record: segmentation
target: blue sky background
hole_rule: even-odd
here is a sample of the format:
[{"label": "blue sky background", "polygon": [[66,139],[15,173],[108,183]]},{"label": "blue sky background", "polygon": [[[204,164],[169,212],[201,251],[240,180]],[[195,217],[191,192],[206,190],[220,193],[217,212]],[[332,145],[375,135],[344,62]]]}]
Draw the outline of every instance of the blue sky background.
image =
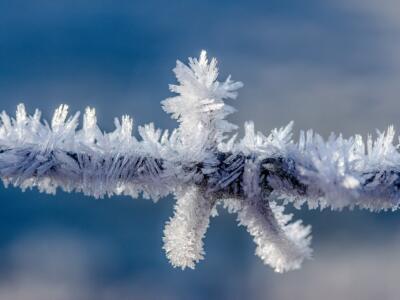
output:
[{"label": "blue sky background", "polygon": [[[368,134],[392,124],[399,129],[400,59],[400,4],[393,0],[261,1],[67,1],[44,0],[28,1],[0,1],[0,108],[12,113],[18,103],[24,102],[30,112],[39,107],[48,120],[58,104],[67,103],[73,111],[95,106],[103,130],[112,130],[113,118],[125,114],[133,116],[136,125],[151,122],[162,128],[172,128],[177,125],[162,111],[159,102],[170,95],[167,84],[176,82],[172,73],[176,58],[185,61],[188,56],[197,56],[203,48],[219,59],[222,77],[230,74],[245,85],[234,105],[239,111],[231,119],[238,124],[254,119],[257,129],[265,132],[294,120],[296,130],[312,128],[326,136],[332,131],[341,132],[346,136],[356,133]],[[181,271],[170,268],[161,248],[163,224],[172,213],[173,199],[163,199],[156,205],[149,201],[124,197],[97,200],[77,194],[58,193],[56,197],[0,187],[0,299],[245,299],[322,299],[395,299],[400,290],[396,280],[400,264],[400,241],[398,213],[372,214],[365,212],[294,211],[295,215],[313,226],[315,255],[313,261],[306,262],[302,270],[282,275],[275,274],[253,255],[254,245],[243,228],[237,228],[234,216],[223,214],[213,220],[206,239],[206,259],[193,271]]]}]

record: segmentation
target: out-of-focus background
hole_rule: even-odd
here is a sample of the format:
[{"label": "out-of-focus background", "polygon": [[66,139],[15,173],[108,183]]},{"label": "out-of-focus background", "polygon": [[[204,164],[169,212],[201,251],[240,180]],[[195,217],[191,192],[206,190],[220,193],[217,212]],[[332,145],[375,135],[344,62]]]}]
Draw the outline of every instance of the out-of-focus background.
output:
[{"label": "out-of-focus background", "polygon": [[[295,119],[296,130],[312,128],[326,136],[332,131],[341,132],[347,137],[355,133],[374,133],[390,124],[400,129],[400,3],[394,0],[222,1],[114,1],[0,0],[0,108],[12,113],[22,100],[30,112],[39,107],[47,119],[59,104],[68,103],[73,111],[82,110],[88,105],[96,107],[100,124],[104,130],[111,130],[114,117],[130,113],[137,125],[153,121],[158,127],[171,128],[177,125],[161,109],[159,101],[171,95],[167,85],[176,81],[171,71],[177,58],[184,61],[190,56],[197,56],[202,48],[219,59],[222,77],[229,75],[246,83],[234,105],[239,111],[231,119],[240,125],[246,120],[255,120],[257,129],[266,132]],[[395,212],[376,214],[363,211],[294,211],[296,217],[313,226],[314,260],[305,262],[302,270],[276,275],[254,255],[254,244],[243,228],[237,227],[235,217],[221,211],[220,217],[213,219],[205,241],[207,256],[194,271],[173,269],[168,263],[161,248],[163,223],[172,215],[173,198],[168,197],[155,204],[148,200],[119,197],[97,200],[77,194],[59,193],[52,196],[0,186],[0,300],[62,299],[299,299],[398,299],[400,294],[400,216]]]}]

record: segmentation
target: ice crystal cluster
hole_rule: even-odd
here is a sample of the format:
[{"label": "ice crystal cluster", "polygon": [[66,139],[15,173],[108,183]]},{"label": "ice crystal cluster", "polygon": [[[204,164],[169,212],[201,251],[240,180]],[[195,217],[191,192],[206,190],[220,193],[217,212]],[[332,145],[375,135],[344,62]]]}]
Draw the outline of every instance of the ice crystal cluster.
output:
[{"label": "ice crystal cluster", "polygon": [[291,203],[298,207],[305,203],[311,208],[327,208],[337,209],[359,207],[374,211],[396,209],[399,205],[400,170],[400,154],[393,142],[395,135],[392,126],[384,133],[379,132],[376,141],[369,136],[365,143],[359,135],[346,139],[332,134],[327,141],[313,131],[301,132],[299,142],[292,141],[292,123],[281,129],[275,129],[268,135],[255,131],[252,121],[245,123],[245,135],[239,140],[235,132],[237,127],[225,118],[236,110],[224,102],[235,98],[242,83],[233,81],[229,77],[224,81],[218,81],[217,60],[208,61],[205,51],[197,58],[190,58],[188,66],[179,61],[174,70],[178,83],[169,87],[176,95],[163,101],[162,106],[180,125],[171,132],[156,129],[152,123],[138,128],[139,139],[132,135],[133,121],[127,116],[115,120],[115,131],[105,134],[99,129],[94,109],[88,108],[83,116],[82,126],[78,128],[79,113],[68,117],[68,107],[64,104],[56,110],[50,124],[42,120],[38,110],[31,116],[26,113],[24,105],[19,104],[15,118],[10,118],[4,111],[1,115],[0,140],[0,176],[5,184],[27,188],[36,187],[42,192],[55,193],[58,187],[65,191],[75,191],[96,197],[110,196],[116,194],[128,195],[135,198],[140,193],[154,201],[171,193],[177,198],[173,216],[166,222],[163,239],[166,256],[174,267],[191,268],[204,257],[203,239],[212,217],[217,215],[217,208],[222,207],[235,214],[240,225],[244,226],[254,239],[257,255],[277,272],[299,268],[303,260],[311,256],[310,241],[310,227],[302,225],[301,221],[291,222],[291,215],[284,214],[284,205]]}]

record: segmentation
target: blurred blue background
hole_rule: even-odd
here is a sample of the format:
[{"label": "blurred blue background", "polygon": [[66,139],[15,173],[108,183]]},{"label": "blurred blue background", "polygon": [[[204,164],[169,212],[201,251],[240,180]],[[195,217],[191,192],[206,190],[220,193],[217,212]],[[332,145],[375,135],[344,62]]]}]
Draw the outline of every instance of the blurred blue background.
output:
[{"label": "blurred blue background", "polygon": [[[312,128],[326,136],[332,131],[341,132],[346,136],[356,133],[366,134],[393,124],[399,129],[400,55],[400,3],[394,0],[260,1],[112,1],[2,0],[0,5],[0,108],[12,113],[18,103],[24,102],[31,113],[36,108],[42,109],[45,119],[50,119],[53,110],[61,103],[68,103],[72,111],[82,110],[87,106],[96,107],[101,128],[111,131],[114,117],[130,113],[136,125],[151,122],[162,128],[172,128],[177,125],[162,111],[159,102],[170,95],[167,84],[176,82],[171,70],[177,58],[183,61],[205,49],[220,60],[221,76],[231,75],[246,84],[234,105],[239,111],[230,119],[238,124],[254,119],[258,130],[267,131],[295,119],[296,130]],[[398,299],[400,288],[397,281],[400,265],[400,223],[398,213],[372,214],[368,212],[293,211],[296,217],[313,226],[314,260],[305,262],[302,270],[276,275],[254,255],[254,245],[247,233],[236,225],[235,217],[224,212],[213,220],[205,241],[207,256],[194,271],[172,269],[162,251],[162,226],[172,213],[173,200],[170,196],[154,204],[148,200],[119,197],[97,200],[77,194],[58,192],[57,197],[0,186],[0,299],[286,299]]]}]

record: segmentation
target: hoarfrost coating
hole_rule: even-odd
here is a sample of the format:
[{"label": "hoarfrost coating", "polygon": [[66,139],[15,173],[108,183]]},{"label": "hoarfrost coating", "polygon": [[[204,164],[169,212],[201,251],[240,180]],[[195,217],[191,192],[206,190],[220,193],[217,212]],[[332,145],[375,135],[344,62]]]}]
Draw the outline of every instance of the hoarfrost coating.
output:
[{"label": "hoarfrost coating", "polygon": [[62,105],[56,111],[50,124],[41,121],[41,115],[38,110],[31,116],[26,113],[24,105],[18,105],[16,117],[11,119],[4,111],[1,115],[0,140],[0,175],[5,185],[12,184],[23,189],[37,187],[41,192],[54,193],[58,187],[68,192],[75,191],[96,197],[110,196],[120,194],[135,197],[140,193],[154,201],[169,194],[174,194],[177,199],[173,217],[166,223],[163,237],[165,254],[174,267],[191,268],[204,257],[203,239],[209,225],[210,217],[217,215],[217,208],[221,206],[236,214],[238,221],[254,238],[257,255],[277,272],[299,268],[303,260],[311,256],[310,241],[310,227],[302,225],[301,221],[291,222],[291,215],[284,215],[284,205],[291,203],[298,207],[305,203],[311,208],[327,208],[337,209],[358,207],[376,211],[398,208],[400,201],[400,154],[393,142],[395,135],[392,126],[385,132],[379,132],[375,141],[369,136],[366,141],[357,135],[348,139],[332,134],[326,141],[313,131],[301,132],[299,142],[292,141],[292,122],[283,128],[272,130],[268,136],[255,131],[253,122],[246,122],[244,138],[237,139],[235,125],[228,122],[225,118],[236,110],[224,102],[235,98],[242,83],[233,81],[229,76],[225,81],[219,82],[216,59],[209,61],[204,50],[198,59],[190,57],[188,66],[178,61],[174,71],[179,84],[169,86],[176,95],[162,102],[164,110],[180,123],[171,133],[155,128],[152,123],[138,128],[139,140],[132,135],[133,121],[127,116],[115,120],[115,131],[104,134],[97,125],[95,110],[88,107],[83,116],[83,127],[78,129],[79,112],[68,118],[68,106]]}]

